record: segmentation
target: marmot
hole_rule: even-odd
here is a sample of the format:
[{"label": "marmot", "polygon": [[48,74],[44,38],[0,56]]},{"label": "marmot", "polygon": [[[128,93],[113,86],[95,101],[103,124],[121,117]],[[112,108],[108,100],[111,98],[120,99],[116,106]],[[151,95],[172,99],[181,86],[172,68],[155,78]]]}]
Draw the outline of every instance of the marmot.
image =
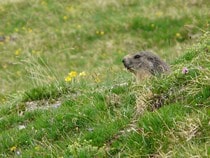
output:
[{"label": "marmot", "polygon": [[[170,71],[170,69],[168,65],[156,55],[150,52],[144,51],[131,55],[128,55],[124,57],[122,61],[125,67],[130,71],[136,75],[137,80],[141,80],[146,78],[150,76]],[[146,99],[151,96],[151,90],[146,88],[137,99],[136,112],[133,116],[132,120],[131,120],[130,124],[121,130],[110,139],[106,145],[106,149],[109,150],[110,146],[114,143],[113,142],[117,140],[122,136],[126,134],[126,132],[134,131],[137,132],[141,129],[136,125],[137,119],[138,121],[137,117],[142,114],[147,107]]]},{"label": "marmot", "polygon": [[142,51],[132,55],[128,55],[124,57],[122,61],[124,65],[130,72],[134,73],[137,79],[138,80],[142,80],[152,75],[154,75],[170,71],[169,65],[167,64],[156,55],[150,52],[146,51]]}]

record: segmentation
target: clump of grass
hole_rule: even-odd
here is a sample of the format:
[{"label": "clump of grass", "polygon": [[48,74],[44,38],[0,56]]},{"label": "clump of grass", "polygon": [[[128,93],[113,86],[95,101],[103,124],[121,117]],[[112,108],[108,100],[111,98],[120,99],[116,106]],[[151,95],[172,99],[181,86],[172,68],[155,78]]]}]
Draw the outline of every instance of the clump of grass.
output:
[{"label": "clump of grass", "polygon": [[[95,156],[95,151],[99,153],[105,150],[101,148],[111,135],[115,133],[127,123],[132,114],[133,109],[128,107],[129,104],[134,101],[134,97],[126,95],[121,86],[113,88],[113,92],[107,89],[83,90],[82,94],[72,96],[71,90],[71,86],[77,86],[72,83],[66,83],[62,86],[68,89],[65,92],[55,88],[48,88],[45,92],[41,87],[27,92],[31,97],[29,95],[23,94],[23,100],[8,108],[4,112],[1,116],[7,113],[7,116],[1,118],[1,122],[2,136],[1,140],[6,140],[1,146],[1,151],[3,154],[10,155],[16,154],[20,152],[24,157],[33,153],[38,156],[41,153],[36,153],[36,150],[43,151],[42,155],[48,155],[47,151],[51,151],[46,144],[42,144],[43,139],[45,143],[49,142],[49,145],[66,137],[70,137],[69,141],[65,142],[66,146],[63,143],[56,147],[53,144],[54,150],[52,154],[58,155],[60,152],[61,145],[64,150],[64,154],[69,156],[73,154],[74,156],[83,154],[88,150]],[[24,110],[27,102],[29,101],[43,99],[51,99],[48,97],[58,97],[57,94],[61,97],[63,97],[63,101],[61,98],[61,105],[55,109],[49,109],[45,110],[39,109],[35,109],[32,111],[28,111]],[[113,106],[109,104],[109,100],[106,100],[106,95],[109,96],[114,92],[120,100],[120,106]],[[81,140],[80,142],[81,146],[77,148],[72,146],[77,141],[73,139],[80,136]],[[92,142],[87,144],[83,141],[85,138],[88,142],[92,139]],[[19,126],[24,126],[24,129],[19,129]],[[9,148],[14,149],[14,151],[10,151]],[[12,135],[13,131],[17,134]],[[46,150],[40,149],[40,146]],[[37,95],[33,94],[38,91]],[[55,91],[56,95],[52,95]],[[107,128],[107,131],[102,129]],[[122,86],[128,86],[127,84]],[[80,135],[82,131],[83,135]],[[75,149],[75,152],[71,151]]]}]

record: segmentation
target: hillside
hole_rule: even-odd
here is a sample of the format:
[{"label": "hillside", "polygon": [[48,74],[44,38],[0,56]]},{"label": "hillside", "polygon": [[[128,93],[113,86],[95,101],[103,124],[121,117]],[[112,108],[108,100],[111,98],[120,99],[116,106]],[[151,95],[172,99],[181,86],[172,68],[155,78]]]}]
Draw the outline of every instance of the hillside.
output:
[{"label": "hillside", "polygon": [[[208,1],[198,0],[184,3],[178,0],[170,2],[153,0],[154,1],[134,0],[130,1],[108,0],[104,2],[95,0],[87,1],[78,0],[72,1],[62,0],[58,1],[50,0],[37,1],[33,0],[0,1],[0,16],[2,20],[0,24],[0,76],[1,91],[0,96],[0,157],[149,157],[208,157],[210,142],[210,108],[210,47]],[[171,65],[172,70],[170,74],[152,78],[140,83],[136,83],[132,75],[124,69],[121,60],[124,55],[135,52],[140,50],[151,50],[156,52]]]}]

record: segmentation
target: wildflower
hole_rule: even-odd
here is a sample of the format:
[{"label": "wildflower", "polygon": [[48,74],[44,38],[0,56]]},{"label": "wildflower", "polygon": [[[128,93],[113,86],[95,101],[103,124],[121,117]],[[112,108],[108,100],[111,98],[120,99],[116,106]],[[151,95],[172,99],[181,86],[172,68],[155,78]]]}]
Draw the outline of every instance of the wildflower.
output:
[{"label": "wildflower", "polygon": [[21,27],[23,28],[21,29],[25,31],[27,29],[25,27]]},{"label": "wildflower", "polygon": [[75,71],[71,71],[65,79],[66,82],[70,82],[71,80],[77,76],[77,72]]},{"label": "wildflower", "polygon": [[32,54],[36,55],[40,55],[42,53],[39,51],[32,50]]},{"label": "wildflower", "polygon": [[21,72],[19,71],[16,72],[17,76],[21,76]]},{"label": "wildflower", "polygon": [[33,31],[30,27],[28,30],[29,33],[33,32]]},{"label": "wildflower", "polygon": [[18,49],[15,51],[15,54],[17,57],[20,53],[21,49]]},{"label": "wildflower", "polygon": [[80,29],[81,27],[81,25],[77,25],[77,28]]},{"label": "wildflower", "polygon": [[19,32],[19,29],[17,28],[15,28],[15,32]]},{"label": "wildflower", "polygon": [[65,79],[66,82],[69,82],[73,79],[69,76],[67,76]]},{"label": "wildflower", "polygon": [[5,10],[2,5],[1,7],[0,5],[0,12],[4,12]]},{"label": "wildflower", "polygon": [[122,50],[118,50],[118,54],[122,54],[123,53]]},{"label": "wildflower", "polygon": [[181,38],[181,34],[180,33],[176,33],[176,37],[179,38]]},{"label": "wildflower", "polygon": [[99,33],[102,35],[104,35],[104,32],[102,31]]},{"label": "wildflower", "polygon": [[19,151],[16,152],[17,155],[21,155],[21,152]]},{"label": "wildflower", "polygon": [[17,149],[17,147],[16,146],[12,146],[10,149],[11,152],[15,152]]},{"label": "wildflower", "polygon": [[187,67],[184,67],[182,70],[182,74],[187,74],[189,71]]},{"label": "wildflower", "polygon": [[84,72],[79,73],[79,76],[86,76],[86,72],[82,71]]},{"label": "wildflower", "polygon": [[68,74],[70,78],[76,77],[77,76],[77,72],[76,71],[72,71]]},{"label": "wildflower", "polygon": [[98,35],[102,35],[101,36],[105,34],[105,32],[103,31],[96,31],[97,36]]},{"label": "wildflower", "polygon": [[42,0],[41,5],[43,5],[43,6],[47,4],[44,0],[43,2]]},{"label": "wildflower", "polygon": [[35,146],[35,148],[34,149],[38,151],[40,150],[40,146]]},{"label": "wildflower", "polygon": [[96,83],[100,83],[101,81],[99,77],[97,77],[94,79]]},{"label": "wildflower", "polygon": [[157,12],[156,13],[157,18],[158,17],[162,16],[163,12],[159,11]]},{"label": "wildflower", "polygon": [[2,65],[3,68],[6,69],[7,68],[7,64]]},{"label": "wildflower", "polygon": [[5,101],[4,97],[2,100],[3,104]]},{"label": "wildflower", "polygon": [[63,20],[67,20],[69,18],[67,16],[63,16]]},{"label": "wildflower", "polygon": [[74,7],[71,6],[67,6],[69,7],[66,7],[66,11],[69,12],[70,12],[74,11]]}]

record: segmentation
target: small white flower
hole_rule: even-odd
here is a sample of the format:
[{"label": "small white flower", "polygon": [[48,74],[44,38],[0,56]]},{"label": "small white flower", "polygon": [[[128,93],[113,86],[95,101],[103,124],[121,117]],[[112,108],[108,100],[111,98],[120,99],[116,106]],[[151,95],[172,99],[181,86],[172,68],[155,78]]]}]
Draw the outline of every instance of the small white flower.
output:
[{"label": "small white flower", "polygon": [[17,151],[16,154],[19,155],[22,153],[19,151]]}]

